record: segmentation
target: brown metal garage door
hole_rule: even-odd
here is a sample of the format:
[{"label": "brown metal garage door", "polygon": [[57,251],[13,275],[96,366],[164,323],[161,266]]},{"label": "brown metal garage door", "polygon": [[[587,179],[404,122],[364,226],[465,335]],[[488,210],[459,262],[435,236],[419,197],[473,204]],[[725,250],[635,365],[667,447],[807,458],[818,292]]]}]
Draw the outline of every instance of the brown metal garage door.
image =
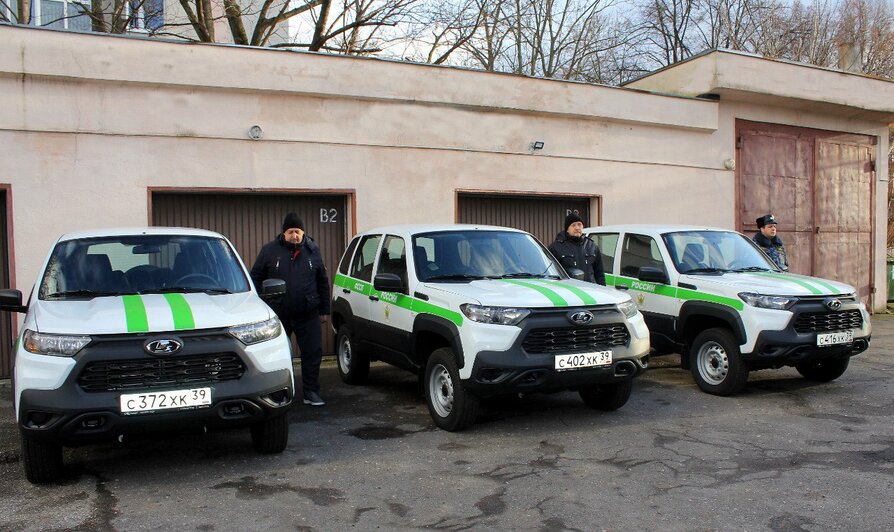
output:
[{"label": "brown metal garage door", "polygon": [[[281,223],[287,213],[295,212],[304,220],[306,232],[320,245],[330,277],[330,286],[339,259],[345,248],[350,224],[347,208],[349,204],[347,194],[287,193],[251,193],[159,191],[151,191],[151,225],[201,228],[216,231],[226,236],[235,246],[245,262],[250,269],[261,247],[281,233]],[[329,327],[323,330],[324,354],[334,353],[334,341]]]},{"label": "brown metal garage door", "polygon": [[755,219],[771,211],[779,221],[779,232],[789,252],[792,272],[839,280],[857,287],[859,296],[870,306],[873,292],[872,248],[874,209],[874,165],[875,141],[873,137],[738,120],[737,124],[738,212],[742,214],[737,227],[749,235],[757,231]]},{"label": "brown metal garage door", "polygon": [[[10,288],[9,263],[9,247],[7,217],[7,191],[0,188],[0,288]],[[11,314],[7,312],[0,312],[0,378],[10,378],[12,374],[13,357],[12,348],[13,339]]]},{"label": "brown metal garage door", "polygon": [[[574,211],[580,214],[586,226],[590,225],[590,197],[572,196],[479,193],[459,192],[457,198],[457,222],[463,223],[504,226],[524,230],[532,234],[546,245],[550,244],[562,227],[567,214]],[[599,221],[599,215],[592,217],[594,225]]]}]

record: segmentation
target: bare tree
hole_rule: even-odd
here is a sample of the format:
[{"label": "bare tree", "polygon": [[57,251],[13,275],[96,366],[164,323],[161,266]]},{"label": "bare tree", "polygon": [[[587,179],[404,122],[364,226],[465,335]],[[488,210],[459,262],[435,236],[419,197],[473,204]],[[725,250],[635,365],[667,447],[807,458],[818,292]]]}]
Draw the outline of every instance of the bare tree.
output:
[{"label": "bare tree", "polygon": [[693,49],[692,34],[696,26],[697,0],[648,0],[643,7],[644,26],[646,30],[646,42],[651,50],[646,52],[660,65],[666,66],[683,60],[693,55]]}]

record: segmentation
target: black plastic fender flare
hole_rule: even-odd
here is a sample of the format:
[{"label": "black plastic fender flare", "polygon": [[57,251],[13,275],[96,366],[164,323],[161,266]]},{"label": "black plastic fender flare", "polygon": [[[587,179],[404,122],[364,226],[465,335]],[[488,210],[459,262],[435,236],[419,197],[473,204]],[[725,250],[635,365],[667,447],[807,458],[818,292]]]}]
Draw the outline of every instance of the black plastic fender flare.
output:
[{"label": "black plastic fender flare", "polygon": [[681,332],[686,329],[687,321],[693,317],[702,316],[706,316],[724,321],[729,327],[740,345],[746,343],[747,337],[744,324],[738,311],[726,305],[704,301],[687,301],[682,305],[679,315],[679,329]]},{"label": "black plastic fender flare", "polygon": [[423,355],[427,355],[430,353],[416,353],[416,340],[419,333],[426,332],[430,332],[438,335],[445,339],[449,344],[456,358],[457,368],[464,368],[464,354],[458,328],[454,323],[444,318],[430,314],[418,314],[414,320],[413,329],[410,338],[414,360],[421,361]]}]

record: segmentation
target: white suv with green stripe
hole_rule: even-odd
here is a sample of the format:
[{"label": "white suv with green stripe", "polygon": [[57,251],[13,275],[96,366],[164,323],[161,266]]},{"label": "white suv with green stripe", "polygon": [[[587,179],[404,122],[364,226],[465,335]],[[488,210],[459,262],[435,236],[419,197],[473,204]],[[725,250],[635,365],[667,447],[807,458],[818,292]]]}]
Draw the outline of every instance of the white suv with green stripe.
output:
[{"label": "white suv with green stripe", "polygon": [[357,384],[366,381],[371,360],[382,360],[420,375],[432,419],[444,430],[461,430],[474,422],[481,396],[570,389],[577,390],[586,404],[597,409],[615,410],[629,399],[632,379],[646,369],[650,338],[643,318],[627,294],[569,278],[548,251],[528,233],[508,228],[464,225],[387,227],[362,233],[353,239],[340,262],[333,289],[332,324],[337,333],[338,368],[344,382]]},{"label": "white suv with green stripe", "polygon": [[[60,237],[49,254],[25,308],[19,290],[0,290],[0,310],[27,312],[15,348],[15,409],[22,440],[22,458],[27,478],[33,482],[49,482],[63,475],[62,447],[119,439],[131,433],[174,428],[250,427],[253,443],[259,453],[277,453],[286,447],[288,436],[287,407],[293,399],[294,383],[290,345],[276,316],[257,294],[246,269],[231,243],[218,233],[175,227],[81,232]],[[265,293],[271,296],[285,292],[283,280],[265,281]]]},{"label": "white suv with green stripe", "polygon": [[869,345],[871,329],[869,314],[851,286],[837,282],[783,272],[747,237],[732,231],[693,226],[649,225],[620,225],[589,228],[583,232],[599,246],[603,258],[607,284],[630,293],[646,320],[656,352],[682,352],[682,367],[690,369],[702,391],[718,395],[731,395],[745,387],[750,370],[793,366],[806,378],[819,381],[832,381],[844,373],[852,356],[864,351]]}]

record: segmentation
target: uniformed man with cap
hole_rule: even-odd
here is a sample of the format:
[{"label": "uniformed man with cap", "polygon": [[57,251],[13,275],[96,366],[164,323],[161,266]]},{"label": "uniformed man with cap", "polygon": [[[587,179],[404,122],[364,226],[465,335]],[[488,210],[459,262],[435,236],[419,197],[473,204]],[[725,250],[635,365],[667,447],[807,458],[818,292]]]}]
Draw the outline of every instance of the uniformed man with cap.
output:
[{"label": "uniformed man with cap", "polygon": [[756,221],[759,231],[755,233],[753,239],[756,244],[761,247],[764,251],[778,267],[784,271],[788,271],[789,265],[785,248],[781,239],[777,234],[777,222],[775,218],[772,214],[767,214],[756,219]]},{"label": "uniformed man with cap", "polygon": [[251,270],[251,276],[256,287],[260,292],[264,280],[273,278],[285,280],[286,284],[286,293],[281,300],[269,303],[281,321],[288,337],[294,332],[300,352],[303,399],[304,404],[322,407],[325,403],[320,396],[319,373],[322,356],[322,324],[326,322],[330,313],[330,293],[328,277],[320,249],[311,237],[305,234],[304,223],[296,213],[288,213],[283,221],[281,234],[262,248]]}]

